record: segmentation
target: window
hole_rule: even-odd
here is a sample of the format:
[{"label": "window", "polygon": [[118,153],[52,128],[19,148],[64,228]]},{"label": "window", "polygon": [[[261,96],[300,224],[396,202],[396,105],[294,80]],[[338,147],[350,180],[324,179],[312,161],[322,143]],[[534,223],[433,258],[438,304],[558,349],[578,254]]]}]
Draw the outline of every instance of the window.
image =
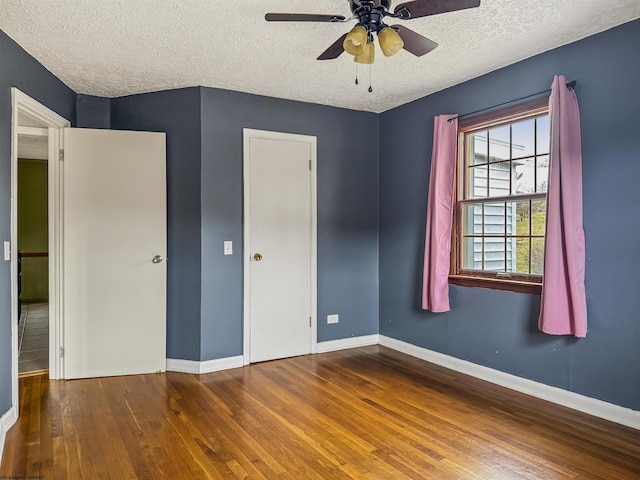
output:
[{"label": "window", "polygon": [[459,164],[457,172],[453,237],[451,283],[535,293],[539,292],[543,274],[546,196],[549,173],[549,138],[550,130],[547,102],[546,98],[459,122]]}]

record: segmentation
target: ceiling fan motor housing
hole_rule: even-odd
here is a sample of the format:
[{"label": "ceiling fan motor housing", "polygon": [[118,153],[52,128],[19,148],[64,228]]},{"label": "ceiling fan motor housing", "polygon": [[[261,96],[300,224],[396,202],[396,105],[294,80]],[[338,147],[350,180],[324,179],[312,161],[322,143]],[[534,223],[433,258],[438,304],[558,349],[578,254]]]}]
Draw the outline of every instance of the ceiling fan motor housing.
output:
[{"label": "ceiling fan motor housing", "polygon": [[358,17],[358,23],[364,27],[370,32],[377,32],[384,27],[383,20],[390,7],[390,0],[350,0],[350,6],[352,13]]},{"label": "ceiling fan motor housing", "polygon": [[351,11],[355,13],[355,10],[366,4],[371,4],[372,6],[381,7],[387,10],[390,8],[391,0],[349,0],[350,4]]}]

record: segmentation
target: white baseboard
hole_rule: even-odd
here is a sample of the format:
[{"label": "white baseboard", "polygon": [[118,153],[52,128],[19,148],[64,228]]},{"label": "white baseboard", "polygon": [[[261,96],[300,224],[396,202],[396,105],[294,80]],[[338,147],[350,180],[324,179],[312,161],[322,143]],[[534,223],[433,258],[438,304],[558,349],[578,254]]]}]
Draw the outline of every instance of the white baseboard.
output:
[{"label": "white baseboard", "polygon": [[379,343],[384,346],[427,361],[495,384],[576,410],[636,429],[640,429],[640,411],[634,410],[565,390],[520,377],[463,360],[382,335],[379,335]]},{"label": "white baseboard", "polygon": [[229,357],[200,362],[196,361],[177,359],[167,359],[167,371],[195,374],[204,374],[229,369],[243,367],[243,356],[236,356],[234,357]]},{"label": "white baseboard", "polygon": [[317,353],[323,353],[340,350],[379,344],[379,334],[374,334],[372,335],[362,336],[356,337],[352,337],[336,340],[320,342],[317,343]]},{"label": "white baseboard", "polygon": [[6,435],[9,429],[14,425],[18,418],[18,414],[16,406],[12,406],[0,419],[0,461],[1,463],[5,443]]}]

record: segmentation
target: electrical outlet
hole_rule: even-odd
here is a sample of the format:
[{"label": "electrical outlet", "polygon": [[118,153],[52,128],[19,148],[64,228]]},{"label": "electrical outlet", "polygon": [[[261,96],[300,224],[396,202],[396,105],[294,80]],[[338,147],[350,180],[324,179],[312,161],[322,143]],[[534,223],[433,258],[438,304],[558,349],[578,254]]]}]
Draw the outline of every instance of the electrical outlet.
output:
[{"label": "electrical outlet", "polygon": [[335,324],[339,323],[339,315],[337,314],[330,314],[332,315],[327,315],[327,324]]},{"label": "electrical outlet", "polygon": [[4,241],[4,260],[6,261],[10,261],[11,259],[11,255],[10,242],[8,241]]},{"label": "electrical outlet", "polygon": [[232,255],[233,253],[233,245],[232,241],[224,241],[224,255]]}]

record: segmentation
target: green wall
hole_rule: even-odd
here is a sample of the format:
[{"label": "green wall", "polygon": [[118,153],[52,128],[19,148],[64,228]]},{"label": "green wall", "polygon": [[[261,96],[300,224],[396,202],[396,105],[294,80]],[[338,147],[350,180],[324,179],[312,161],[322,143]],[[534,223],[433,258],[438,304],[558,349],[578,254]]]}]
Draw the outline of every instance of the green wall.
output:
[{"label": "green wall", "polygon": [[[30,253],[43,253],[48,252],[48,232],[47,191],[47,161],[19,159],[18,172],[18,248],[23,254]],[[22,302],[43,302],[48,301],[48,257],[38,257],[32,258],[23,256],[22,267]]]}]

